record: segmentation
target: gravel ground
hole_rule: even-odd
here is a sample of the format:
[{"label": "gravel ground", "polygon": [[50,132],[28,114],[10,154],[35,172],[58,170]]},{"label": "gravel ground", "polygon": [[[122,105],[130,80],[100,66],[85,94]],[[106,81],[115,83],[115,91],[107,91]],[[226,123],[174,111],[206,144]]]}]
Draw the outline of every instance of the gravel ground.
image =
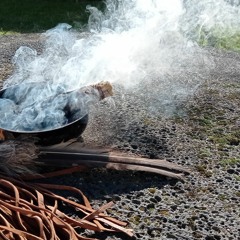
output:
[{"label": "gravel ground", "polygon": [[[177,181],[157,175],[140,172],[127,172],[107,171],[103,169],[97,169],[90,172],[61,177],[48,181],[79,187],[91,201],[93,205],[97,206],[112,200],[116,201],[116,206],[109,210],[109,214],[123,220],[129,221],[129,227],[135,230],[135,239],[202,239],[210,240],[227,239],[240,239],[240,117],[240,55],[236,53],[207,49],[208,55],[215,66],[208,71],[201,70],[202,84],[194,94],[174,107],[174,115],[167,115],[161,110],[167,106],[163,106],[149,111],[149,103],[157,103],[157,87],[160,83],[160,79],[149,80],[148,86],[143,85],[134,91],[123,89],[119,86],[115,85],[115,108],[105,101],[91,111],[89,124],[83,135],[85,146],[92,146],[107,147],[130,154],[135,154],[149,158],[165,159],[192,168],[192,174],[186,177],[184,182]],[[41,44],[38,34],[26,34],[0,37],[0,79],[5,79],[12,72],[11,58],[17,48],[22,45],[32,46],[41,52]],[[120,234],[95,234],[91,232],[86,232],[87,235],[101,239],[128,239]],[[192,74],[182,74],[179,78],[189,78]],[[147,93],[149,85],[151,89],[150,94]],[[170,78],[178,76],[173,74]]]}]

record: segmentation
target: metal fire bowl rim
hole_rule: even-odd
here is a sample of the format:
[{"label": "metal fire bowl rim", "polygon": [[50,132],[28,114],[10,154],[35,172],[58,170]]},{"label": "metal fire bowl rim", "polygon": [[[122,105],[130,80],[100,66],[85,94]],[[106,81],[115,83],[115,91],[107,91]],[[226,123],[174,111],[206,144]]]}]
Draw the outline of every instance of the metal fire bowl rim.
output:
[{"label": "metal fire bowl rim", "polygon": [[81,118],[80,118],[69,123],[56,128],[49,129],[36,131],[23,131],[21,130],[19,131],[6,128],[4,128],[0,126],[0,130],[1,129],[8,132],[22,134],[33,134],[46,133],[51,132],[53,131],[62,129],[74,124],[75,123],[88,116],[88,114],[86,114],[86,115]]},{"label": "metal fire bowl rim", "polygon": [[[7,128],[1,127],[1,125],[0,124],[0,129],[13,133],[24,134],[33,134],[46,133],[51,132],[53,131],[62,129],[74,124],[75,123],[88,116],[88,114],[87,114],[82,117],[75,120],[64,125],[60,126],[59,127],[50,129],[42,130],[25,131],[21,130],[14,130]],[[1,95],[4,91],[10,88],[15,87],[20,84],[17,84],[6,88],[2,88],[0,91],[0,99],[2,98]],[[32,84],[35,82],[28,82],[30,83],[25,83],[28,84]]]}]

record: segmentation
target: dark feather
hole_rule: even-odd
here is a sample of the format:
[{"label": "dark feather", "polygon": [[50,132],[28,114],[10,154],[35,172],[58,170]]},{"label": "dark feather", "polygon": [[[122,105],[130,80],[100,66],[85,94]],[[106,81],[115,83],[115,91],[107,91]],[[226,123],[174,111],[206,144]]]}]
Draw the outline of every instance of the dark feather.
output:
[{"label": "dark feather", "polygon": [[10,140],[6,140],[8,141],[3,141],[0,145],[0,170],[1,174],[15,177],[24,174],[30,174],[34,173],[37,169],[36,168],[36,164],[34,160],[37,158],[37,148],[33,142],[22,141]]}]

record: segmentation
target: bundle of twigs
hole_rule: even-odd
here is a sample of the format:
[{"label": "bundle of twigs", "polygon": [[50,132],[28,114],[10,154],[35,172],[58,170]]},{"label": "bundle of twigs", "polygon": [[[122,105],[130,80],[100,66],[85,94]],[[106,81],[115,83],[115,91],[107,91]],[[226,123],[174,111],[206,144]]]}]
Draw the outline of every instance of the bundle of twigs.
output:
[{"label": "bundle of twigs", "polygon": [[[114,202],[111,202],[95,210],[91,206],[88,200],[81,191],[73,187],[58,185],[25,183],[12,178],[5,177],[1,177],[0,182],[0,239],[13,240],[19,239],[24,240],[46,240],[50,239],[57,240],[67,239],[78,240],[87,240],[91,238],[85,237],[78,233],[77,229],[87,229],[100,232],[101,231],[121,231],[132,237],[133,233],[132,230],[124,228],[126,223],[115,219],[108,216],[103,213],[106,209],[112,206]],[[81,204],[53,193],[50,189],[71,191],[77,193],[81,198],[84,203]],[[62,202],[73,208],[79,216],[74,218],[67,215],[59,209],[59,205],[62,205]]]}]

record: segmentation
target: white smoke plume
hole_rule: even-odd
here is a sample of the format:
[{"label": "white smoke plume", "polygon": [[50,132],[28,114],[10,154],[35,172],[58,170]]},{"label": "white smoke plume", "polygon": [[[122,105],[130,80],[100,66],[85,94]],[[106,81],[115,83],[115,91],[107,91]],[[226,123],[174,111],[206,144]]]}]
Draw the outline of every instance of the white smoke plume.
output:
[{"label": "white smoke plume", "polygon": [[[154,99],[158,99],[158,108],[164,107],[164,103],[172,103],[185,98],[194,92],[207,74],[214,65],[204,49],[198,46],[198,41],[203,30],[207,34],[216,29],[222,34],[228,29],[236,31],[240,28],[239,10],[240,12],[239,1],[221,0],[116,0],[106,0],[106,9],[104,13],[89,5],[87,9],[90,13],[87,33],[82,37],[67,24],[61,24],[43,34],[46,40],[42,54],[38,55],[36,50],[23,46],[18,49],[13,59],[15,67],[15,73],[4,83],[4,88],[10,87],[10,91],[5,95],[11,95],[12,86],[17,84],[19,89],[14,88],[14,100],[0,99],[0,127],[9,129],[20,130],[26,129],[33,130],[31,125],[38,126],[51,112],[50,119],[57,122],[57,127],[65,123],[64,114],[60,111],[62,99],[47,106],[38,108],[44,100],[72,90],[104,80],[129,88],[139,89],[145,94],[152,95]],[[29,105],[36,103],[34,112]],[[35,82],[34,90],[27,90]],[[29,122],[28,126],[21,126],[22,122]],[[16,119],[9,126],[9,119]],[[16,100],[24,96],[24,100]],[[27,115],[27,120],[22,117]],[[54,123],[49,127],[54,128]]]}]

